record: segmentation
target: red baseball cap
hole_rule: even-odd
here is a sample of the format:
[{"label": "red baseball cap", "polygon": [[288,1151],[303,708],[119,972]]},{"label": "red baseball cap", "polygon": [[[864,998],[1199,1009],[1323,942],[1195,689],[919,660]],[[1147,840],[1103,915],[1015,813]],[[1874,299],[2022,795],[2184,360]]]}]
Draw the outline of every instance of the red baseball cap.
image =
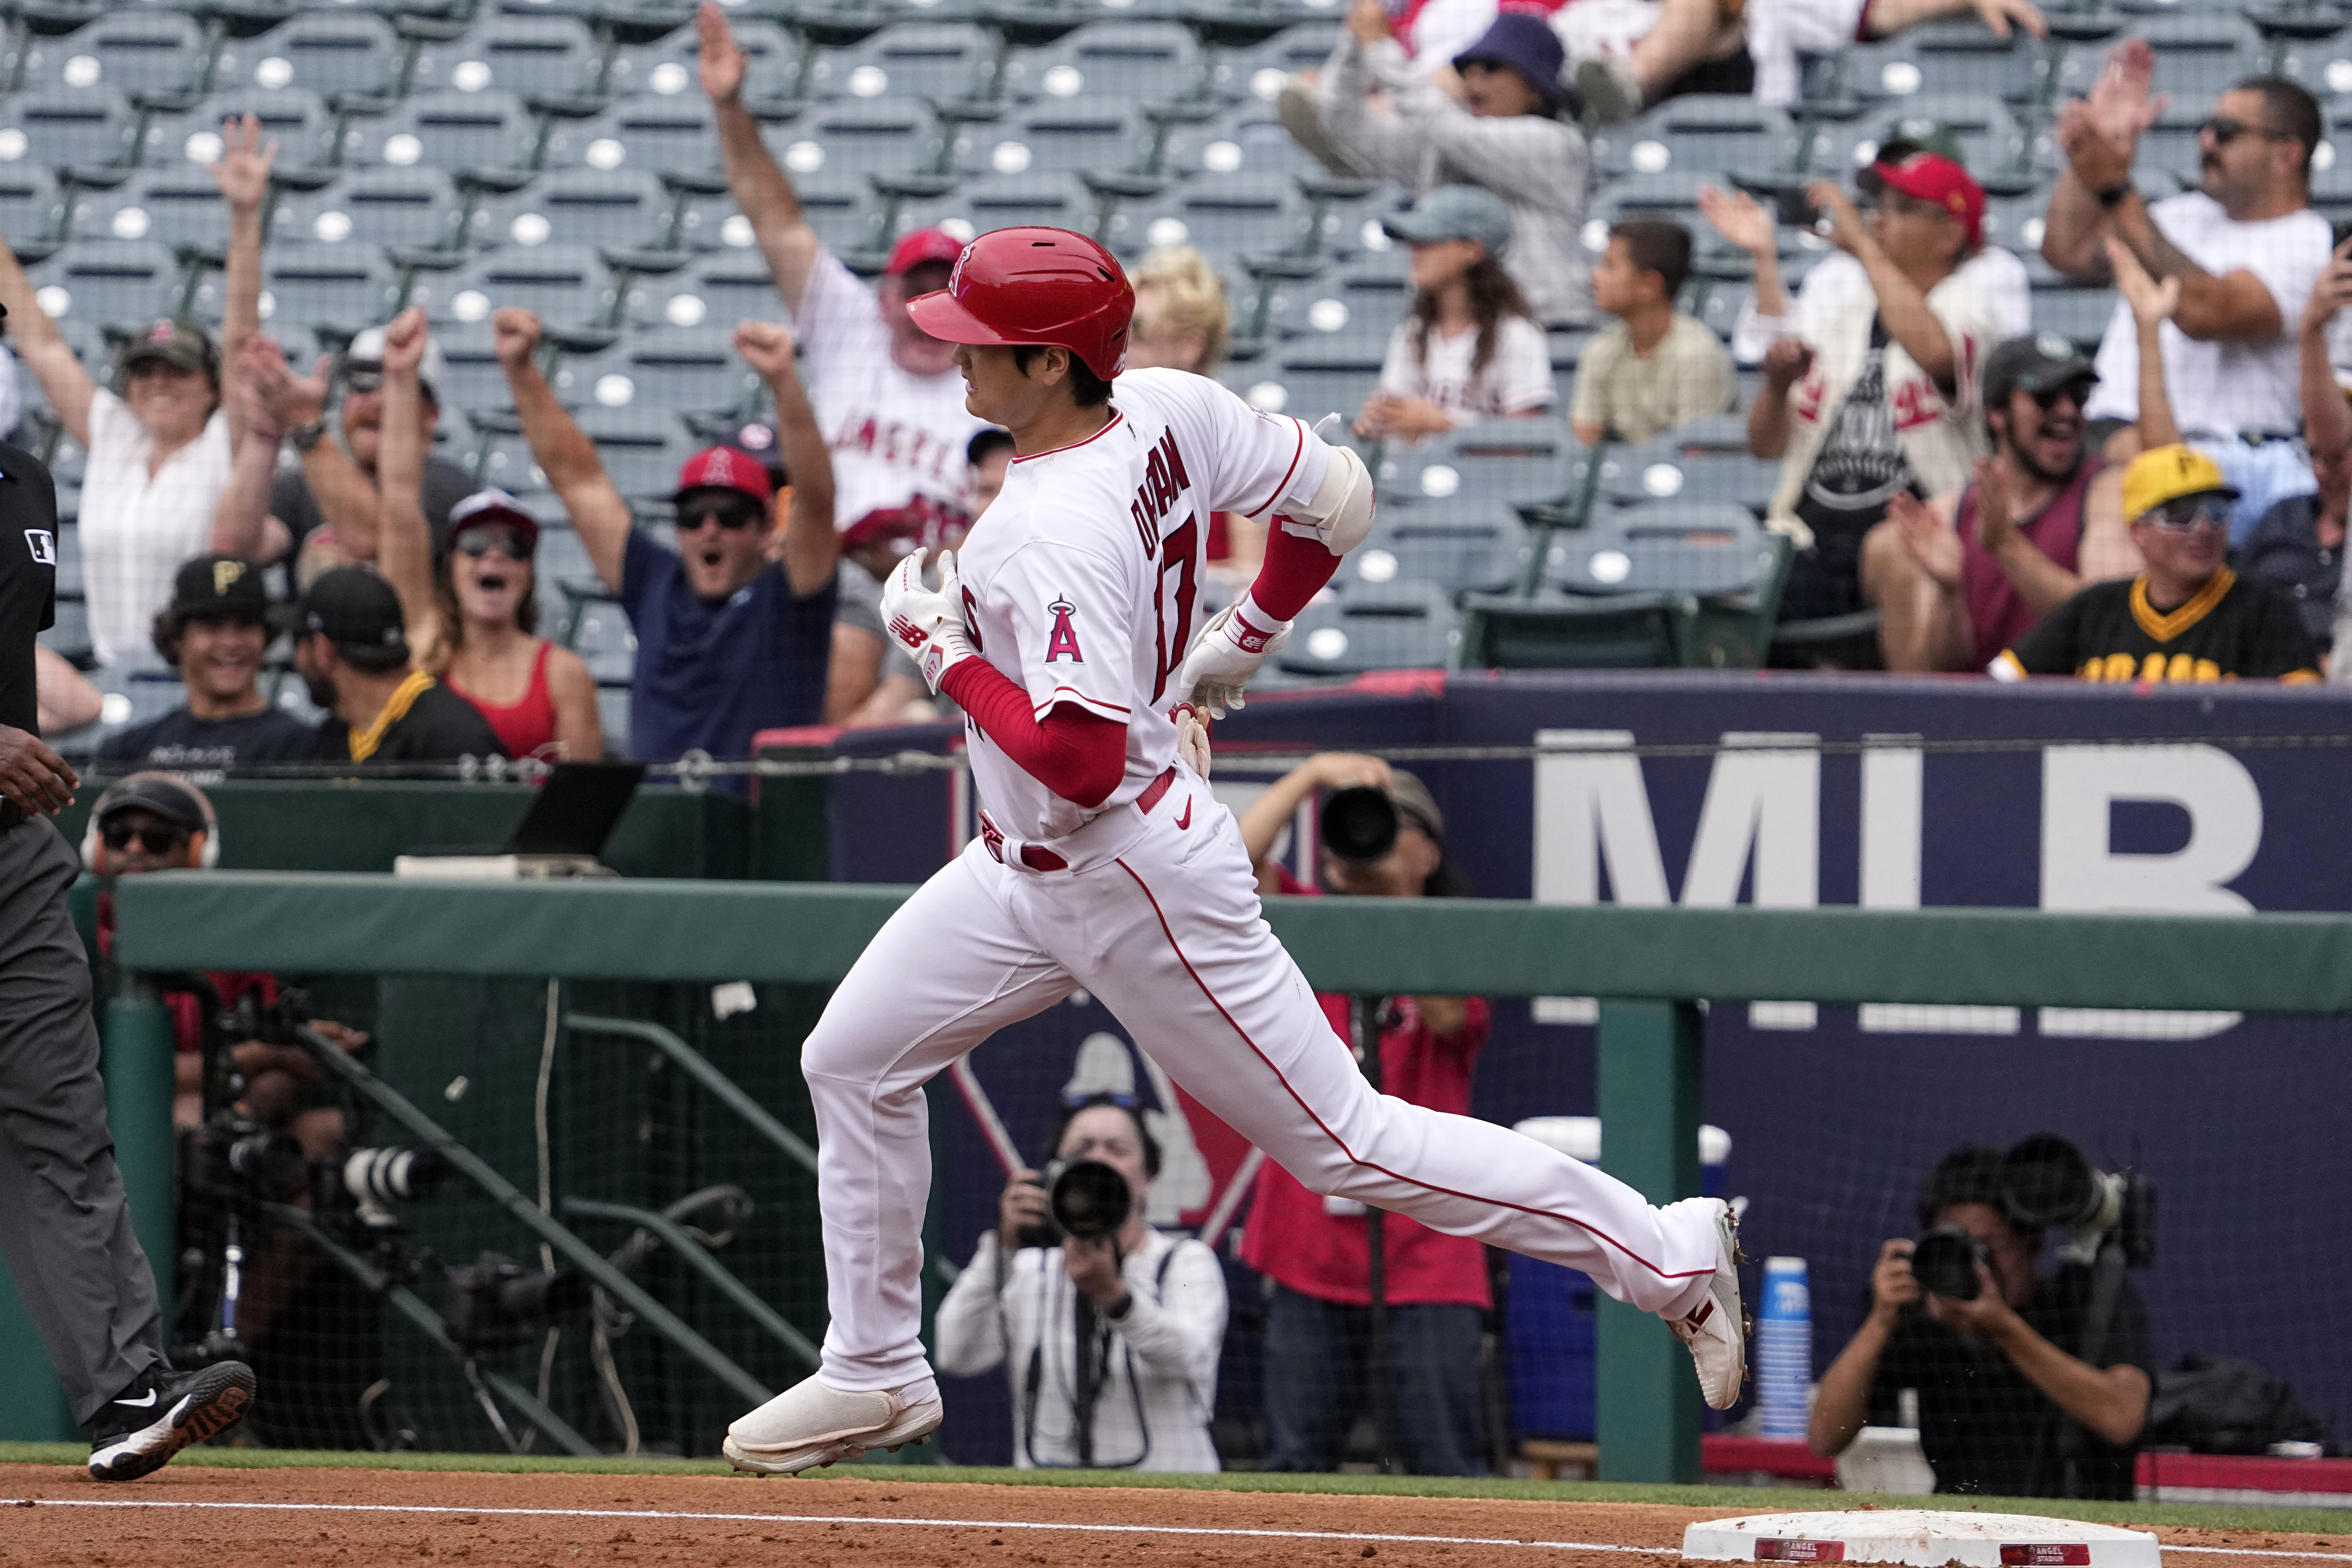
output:
[{"label": "red baseball cap", "polygon": [[942,228],[933,226],[915,229],[899,239],[891,252],[885,268],[885,275],[895,276],[903,274],[924,263],[954,263],[962,253],[964,243]]},{"label": "red baseball cap", "polygon": [[698,452],[683,465],[673,501],[682,500],[690,491],[707,489],[729,489],[749,495],[766,504],[772,502],[775,489],[767,468],[747,452],[730,446],[714,446]]},{"label": "red baseball cap", "polygon": [[1982,188],[1960,165],[1937,153],[1910,150],[1897,163],[1875,162],[1864,172],[1863,184],[1874,182],[1916,199],[1937,204],[1962,224],[1971,247],[1980,243],[1985,198]]}]

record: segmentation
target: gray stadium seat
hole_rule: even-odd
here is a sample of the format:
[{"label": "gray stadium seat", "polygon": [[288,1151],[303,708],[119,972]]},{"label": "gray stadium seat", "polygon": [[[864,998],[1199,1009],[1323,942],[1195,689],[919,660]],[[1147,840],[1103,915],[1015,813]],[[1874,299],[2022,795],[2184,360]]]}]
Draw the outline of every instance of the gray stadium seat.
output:
[{"label": "gray stadium seat", "polygon": [[1275,658],[1284,668],[1302,675],[1349,675],[1384,669],[1448,668],[1454,665],[1462,633],[1447,592],[1433,583],[1400,578],[1381,584],[1350,579],[1335,600],[1311,604],[1297,617],[1291,637]]},{"label": "gray stadium seat", "polygon": [[1560,418],[1542,416],[1484,420],[1412,443],[1389,442],[1373,471],[1382,499],[1391,495],[1428,501],[1499,501],[1529,507],[1559,499],[1570,490],[1570,462],[1580,450]]},{"label": "gray stadium seat", "polygon": [[1514,510],[1501,502],[1472,505],[1402,500],[1382,501],[1372,534],[1347,557],[1339,575],[1344,594],[1358,584],[1408,580],[1427,581],[1446,591],[1501,591],[1513,585],[1528,563],[1530,549],[1527,527]]},{"label": "gray stadium seat", "polygon": [[1750,591],[1769,573],[1773,562],[1763,528],[1750,510],[1729,502],[1698,500],[1658,502],[1597,515],[1586,529],[1560,531],[1551,541],[1544,568],[1544,583],[1563,592],[1590,595],[1655,594],[1719,596]]},{"label": "gray stadium seat", "polygon": [[493,331],[487,319],[478,321],[437,321],[431,326],[432,339],[441,351],[445,363],[444,384],[439,389],[443,425],[451,426],[459,410],[505,408],[512,404],[505,374],[492,350]]},{"label": "gray stadium seat", "polygon": [[1156,199],[1121,204],[1102,238],[1123,256],[1175,245],[1192,245],[1209,254],[1286,252],[1305,248],[1311,241],[1307,206],[1295,182],[1283,174],[1256,174],[1181,183]]},{"label": "gray stadium seat", "polygon": [[0,103],[0,163],[27,163],[47,167],[127,165],[136,162],[139,116],[121,89],[101,85],[87,89],[52,88],[24,91]]},{"label": "gray stadium seat", "polygon": [[764,258],[755,249],[730,249],[706,256],[670,274],[639,277],[632,282],[626,303],[627,320],[646,327],[671,326],[690,328],[707,325],[728,328],[745,319],[780,319],[784,309]]},{"label": "gray stadium seat", "polygon": [[512,306],[538,311],[550,325],[587,328],[609,321],[617,303],[617,286],[608,267],[594,250],[584,247],[549,245],[530,247],[511,247],[449,270],[420,273],[413,285],[409,302],[425,306],[433,321],[483,321],[497,309]]},{"label": "gray stadium seat", "polygon": [[672,411],[648,408],[610,409],[592,406],[582,409],[575,416],[583,430],[593,440],[614,485],[625,496],[668,496],[677,487],[678,469],[700,446]]},{"label": "gray stadium seat", "polygon": [[206,165],[220,157],[223,121],[250,113],[260,121],[264,136],[280,143],[272,169],[290,175],[325,168],[333,161],[336,118],[316,92],[304,89],[268,89],[240,88],[209,95],[184,113],[155,113],[150,120],[142,139],[142,161],[150,166],[169,168],[184,162]]},{"label": "gray stadium seat", "polygon": [[[2126,32],[2147,41],[2156,55],[2155,90],[2171,94],[2176,104],[2193,106],[2202,115],[2211,108],[2211,99],[2235,80],[2263,72],[2268,68],[2262,39],[2250,22],[2235,10],[2197,7],[2136,18]],[[2084,90],[2096,74],[2096,61],[2084,60]],[[2070,82],[2062,79],[2061,90],[2072,90]]]},{"label": "gray stadium seat", "polygon": [[894,98],[887,100],[849,100],[818,105],[790,123],[763,128],[763,138],[793,178],[820,172],[866,174],[912,174],[940,169],[948,148],[938,119],[926,104],[908,99]]},{"label": "gray stadium seat", "polygon": [[269,89],[301,88],[322,95],[349,94],[373,98],[391,94],[398,84],[404,47],[384,16],[355,9],[303,10],[263,35],[226,43],[216,64],[213,80],[221,86],[246,85]]},{"label": "gray stadium seat", "polygon": [[346,172],[318,191],[283,194],[271,215],[272,243],[355,244],[432,250],[455,250],[463,244],[466,205],[449,173],[437,167],[395,167],[381,165]]},{"label": "gray stadium seat", "polygon": [[[1840,54],[1838,82],[1843,91],[1865,101],[1905,99],[1919,93],[1987,94],[2013,102],[2023,101],[2042,87],[2046,52],[2020,29],[2000,39],[1973,16],[1962,20],[1933,22],[1907,28],[1893,38],[1858,45]],[[2104,58],[2104,48],[2085,51],[2094,59]]]},{"label": "gray stadium seat", "polygon": [[1284,412],[1313,424],[1330,412],[1341,415],[1343,423],[1351,421],[1374,385],[1387,349],[1388,331],[1354,330],[1299,339],[1282,347],[1255,367],[1241,391],[1255,405],[1271,412]]},{"label": "gray stadium seat", "polygon": [[646,168],[626,167],[615,169],[573,168],[543,173],[524,188],[487,204],[475,229],[478,240],[490,246],[572,244],[631,249],[666,249],[669,237],[672,197],[658,175]]},{"label": "gray stadium seat", "polygon": [[1300,23],[1247,47],[1225,51],[1215,60],[1211,71],[1211,83],[1217,94],[1233,101],[1253,100],[1271,105],[1277,98],[1282,79],[1297,71],[1320,68],[1328,59],[1341,30],[1339,23],[1328,21]]},{"label": "gray stadium seat", "polygon": [[16,237],[20,240],[46,239],[56,235],[66,216],[65,204],[57,180],[47,168],[29,163],[0,165],[0,234]]},{"label": "gray stadium seat", "polygon": [[1048,98],[1007,110],[1001,118],[962,122],[954,139],[952,155],[959,168],[1005,174],[1050,172],[1113,173],[1130,169],[1149,153],[1151,132],[1134,100],[1098,95],[1081,98]]},{"label": "gray stadium seat", "polygon": [[568,357],[554,373],[557,391],[566,403],[586,406],[684,412],[729,412],[741,407],[761,390],[759,376],[731,348],[732,322],[694,328],[644,329],[627,333],[611,348],[594,355]]},{"label": "gray stadium seat", "polygon": [[425,41],[417,50],[410,80],[411,90],[503,91],[528,98],[581,98],[597,90],[602,65],[602,48],[585,23],[576,16],[493,16],[478,21],[457,39]]},{"label": "gray stadium seat", "polygon": [[1156,173],[1186,179],[1206,175],[1219,180],[1238,174],[1279,174],[1297,178],[1328,177],[1328,170],[1292,139],[1276,117],[1273,103],[1253,101],[1232,113],[1174,127],[1168,135]]},{"label": "gray stadium seat", "polygon": [[1724,418],[1740,422],[1743,433],[1738,448],[1728,450],[1688,450],[1674,434],[1637,446],[1612,447],[1603,455],[1600,496],[1611,503],[1629,506],[1678,501],[1731,503],[1760,514],[1779,487],[1780,462],[1748,456],[1745,448],[1744,416],[1727,416]]},{"label": "gray stadium seat", "polygon": [[1695,169],[1718,180],[1727,173],[1762,174],[1794,167],[1798,151],[1797,134],[1785,112],[1759,104],[1750,95],[1694,94],[1673,98],[1629,124],[1595,136],[1591,146],[1595,167],[1609,174],[1657,174]]},{"label": "gray stadium seat", "polygon": [[[614,95],[646,94],[659,97],[700,96],[698,29],[690,22],[656,41],[619,50],[608,65],[604,89]],[[784,95],[796,86],[801,67],[801,48],[791,34],[775,21],[738,16],[730,19],[737,44],[750,58],[746,94],[755,100]]]},{"label": "gray stadium seat", "polygon": [[1822,127],[1812,142],[1814,170],[1823,176],[1849,180],[1853,172],[1871,160],[1880,143],[1896,135],[1923,135],[1939,125],[1948,126],[1961,144],[1969,171],[1980,176],[2023,168],[2029,151],[2028,136],[2005,104],[1987,95],[1919,93],[1894,102],[1875,106],[1857,121]]},{"label": "gray stadium seat", "polygon": [[1024,174],[983,175],[960,182],[954,191],[935,200],[911,203],[900,210],[897,228],[902,234],[922,226],[944,226],[962,237],[1010,226],[1039,225],[1092,233],[1097,224],[1097,198],[1076,174],[1065,172],[1033,172]]},{"label": "gray stadium seat", "polygon": [[544,162],[548,168],[576,166],[609,171],[625,168],[661,174],[699,174],[718,170],[716,136],[709,101],[698,91],[671,96],[641,94],[623,100],[587,119],[554,121],[547,133]]},{"label": "gray stadium seat", "polygon": [[940,104],[987,100],[996,95],[997,40],[985,29],[972,23],[904,22],[887,26],[858,44],[828,52],[811,62],[803,79],[804,90],[817,99],[848,98],[867,100],[912,98]]},{"label": "gray stadium seat", "polygon": [[202,24],[191,16],[156,7],[133,6],[111,11],[66,37],[30,38],[18,58],[22,82],[32,88],[57,86],[79,91],[104,86],[129,94],[178,95],[194,91],[205,81],[214,48]]},{"label": "gray stadium seat", "polygon": [[76,239],[152,239],[168,246],[217,248],[226,244],[228,211],[210,170],[185,161],[175,165],[142,172],[110,189],[83,190],[75,198],[68,233]]},{"label": "gray stadium seat", "polygon": [[[1611,181],[1592,193],[1580,238],[1587,251],[1596,258],[1605,250],[1611,224],[1635,216],[1663,217],[1680,224],[1691,232],[1696,255],[1723,252],[1728,247],[1698,212],[1696,192],[1702,184],[1726,186],[1724,176],[1693,167],[1681,167],[1662,172],[1632,174]],[[1793,233],[1783,226],[1780,236],[1784,248],[1797,244]]]},{"label": "gray stadium seat", "polygon": [[1011,98],[1118,96],[1131,102],[1186,101],[1197,96],[1203,86],[1202,52],[1191,31],[1175,22],[1090,22],[1050,47],[1015,53],[1006,65],[1003,92]]},{"label": "gray stadium seat", "polygon": [[154,240],[93,240],[68,242],[47,259],[26,271],[43,308],[54,320],[71,318],[100,326],[143,321],[173,310],[177,302],[182,281],[180,267],[169,248]]},{"label": "gray stadium seat", "polygon": [[1461,607],[1460,668],[1632,668],[1669,667],[1677,663],[1677,606],[1667,595],[1624,595],[1608,598],[1578,597],[1546,589],[1530,598],[1484,595],[1465,595]]},{"label": "gray stadium seat", "polygon": [[535,120],[514,95],[495,91],[477,92],[441,91],[417,94],[381,118],[353,121],[344,132],[343,163],[353,165],[433,166],[457,172],[471,170],[518,170],[529,166],[538,140]]},{"label": "gray stadium seat", "polygon": [[2056,332],[2088,349],[2095,350],[2113,316],[2120,296],[2111,288],[2035,289],[2030,293],[2031,322],[2035,331]]},{"label": "gray stadium seat", "polygon": [[[264,319],[273,331],[307,328],[333,328],[347,335],[368,324],[389,320],[400,303],[397,274],[381,252],[372,246],[311,244],[276,245],[266,247],[261,259]],[[223,317],[225,300],[223,274],[215,268],[202,274],[190,308],[200,320],[217,323]]]}]

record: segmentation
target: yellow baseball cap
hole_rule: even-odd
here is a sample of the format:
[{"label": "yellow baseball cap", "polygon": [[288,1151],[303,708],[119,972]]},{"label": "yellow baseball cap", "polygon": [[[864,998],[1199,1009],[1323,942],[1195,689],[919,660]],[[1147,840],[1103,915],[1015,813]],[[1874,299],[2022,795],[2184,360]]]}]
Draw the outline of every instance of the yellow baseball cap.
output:
[{"label": "yellow baseball cap", "polygon": [[2241,492],[2224,483],[2223,474],[2214,460],[2183,443],[2148,449],[2133,459],[2126,470],[2123,482],[2123,509],[2127,521],[2134,521],[2168,502],[2192,496],[2217,495],[2235,502]]}]

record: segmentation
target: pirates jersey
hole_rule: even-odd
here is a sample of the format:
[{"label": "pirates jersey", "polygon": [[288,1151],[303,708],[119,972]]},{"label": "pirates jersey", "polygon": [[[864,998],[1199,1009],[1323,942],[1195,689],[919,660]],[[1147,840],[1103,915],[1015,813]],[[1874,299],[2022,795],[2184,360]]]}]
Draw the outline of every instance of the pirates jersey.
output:
[{"label": "pirates jersey", "polygon": [[2224,566],[2196,594],[2171,612],[2158,613],[2148,596],[2147,576],[2092,584],[2059,605],[1990,664],[1990,674],[2010,680],[2031,675],[2073,675],[2094,680],[2177,683],[2263,678],[2307,683],[2319,679],[2315,651],[2294,605],[2264,584],[2238,577]]}]

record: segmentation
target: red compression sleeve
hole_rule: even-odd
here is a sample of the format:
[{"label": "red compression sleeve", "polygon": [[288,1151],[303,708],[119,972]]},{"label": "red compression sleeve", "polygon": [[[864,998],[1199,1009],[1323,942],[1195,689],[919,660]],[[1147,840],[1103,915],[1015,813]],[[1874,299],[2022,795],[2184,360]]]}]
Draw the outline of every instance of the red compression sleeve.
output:
[{"label": "red compression sleeve", "polygon": [[1062,797],[1089,808],[1101,805],[1117,788],[1126,771],[1126,725],[1065,702],[1053,707],[1042,722],[1035,719],[1028,693],[981,658],[960,659],[942,678],[941,688],[1016,764]]},{"label": "red compression sleeve", "polygon": [[1293,620],[1334,575],[1340,562],[1318,539],[1291,534],[1277,518],[1270,522],[1264,561],[1248,595],[1262,612],[1280,621]]}]

